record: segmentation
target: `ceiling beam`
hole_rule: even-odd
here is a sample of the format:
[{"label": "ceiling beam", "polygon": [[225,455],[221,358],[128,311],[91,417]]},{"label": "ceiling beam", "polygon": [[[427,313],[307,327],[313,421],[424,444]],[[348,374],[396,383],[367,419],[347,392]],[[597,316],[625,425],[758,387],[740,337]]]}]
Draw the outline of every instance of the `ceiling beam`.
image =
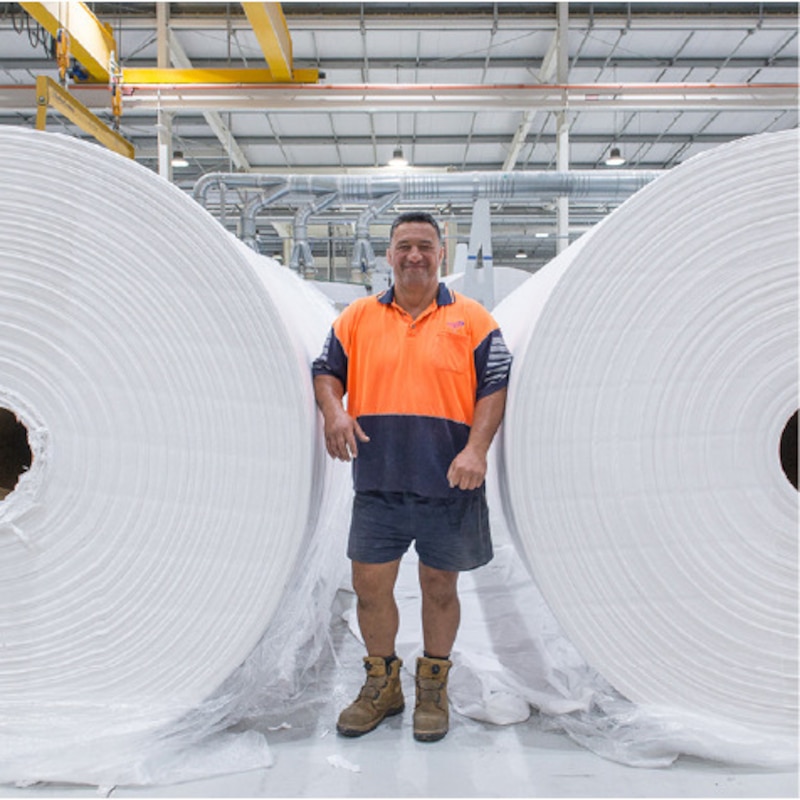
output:
[{"label": "ceiling beam", "polygon": [[[401,111],[444,111],[486,109],[530,109],[558,111],[566,108],[584,111],[618,109],[656,110],[663,109],[712,110],[795,109],[799,103],[797,83],[763,84],[644,83],[640,84],[533,85],[383,84],[310,85],[278,84],[248,87],[223,85],[155,86],[125,86],[125,105],[126,109],[205,110],[282,110],[319,113],[333,110],[358,112]],[[0,108],[22,110],[35,107],[35,87],[16,84],[0,85]],[[73,91],[87,107],[94,108],[107,101],[107,87],[74,85]]]},{"label": "ceiling beam", "polygon": [[[515,166],[522,148],[525,144],[536,114],[536,110],[526,110],[514,135],[503,166],[503,171],[511,171]],[[554,76],[558,62],[558,51],[559,37],[555,31],[551,38],[537,74],[539,80],[543,83],[548,83]]]},{"label": "ceiling beam", "polygon": [[[251,166],[247,158],[234,137],[231,131],[217,111],[205,111],[202,115],[237,169],[250,172]],[[172,63],[180,69],[191,69],[192,63],[173,30],[169,33],[169,47]]]},{"label": "ceiling beam", "polygon": [[[741,133],[709,133],[627,134],[615,137],[614,141],[620,144],[723,144],[741,137]],[[374,140],[370,134],[344,135],[337,136],[339,145],[353,147],[369,147],[374,141],[377,146],[393,147],[397,144],[395,135],[376,136]],[[300,135],[283,135],[280,139],[285,146],[315,147],[334,146],[330,136]],[[460,134],[429,134],[417,135],[414,141],[415,145],[451,146],[460,141]],[[570,141],[572,145],[601,145],[605,147],[609,144],[609,133],[603,132],[591,134],[571,134]],[[501,133],[473,134],[472,143],[476,145],[492,145],[506,143],[507,135]],[[199,148],[209,154],[217,141],[216,137],[192,133],[188,138]],[[272,146],[271,140],[262,136],[237,136],[238,143],[243,146]],[[146,148],[155,138],[149,134],[135,134],[130,137],[138,147]],[[556,136],[553,132],[538,136],[538,144],[551,146],[556,143]],[[0,116],[0,124],[14,124],[13,118]],[[179,122],[184,122],[184,118],[178,117]]]},{"label": "ceiling beam", "polygon": [[[616,68],[620,71],[631,70],[674,68],[689,69],[717,69],[723,64],[730,69],[753,69],[764,68],[797,69],[800,62],[796,56],[776,56],[762,55],[724,57],[688,57],[672,58],[668,56],[616,56],[612,58],[580,56],[580,69]],[[400,56],[394,58],[371,56],[369,62],[370,68],[389,70],[404,69],[435,70],[439,72],[462,71],[466,69],[483,69],[486,58],[463,56],[444,59],[419,59]],[[545,59],[540,56],[493,56],[488,69],[528,69],[541,72]],[[54,68],[54,61],[33,53],[31,57],[2,58],[2,67],[7,70],[30,70],[35,72]],[[194,56],[193,63],[196,68],[214,70],[246,68],[239,59],[208,58]],[[361,70],[364,65],[363,57],[357,58],[326,56],[323,67],[330,73],[340,70]],[[298,79],[298,72],[304,78],[308,78],[307,70],[317,70],[318,62],[297,58],[294,63],[295,82],[305,82]],[[127,67],[133,69],[152,67],[152,58],[131,57],[125,61]]]},{"label": "ceiling beam", "polygon": [[[589,22],[596,31],[618,30],[632,23],[636,30],[645,31],[726,30],[748,30],[758,25],[760,30],[784,29],[797,26],[797,3],[752,3],[754,13],[724,13],[707,10],[717,4],[688,3],[683,5],[687,10],[698,9],[698,13],[678,12],[676,2],[660,3],[663,9],[660,14],[652,10],[652,4],[643,5],[648,11],[637,11],[637,3],[631,3],[631,17],[618,13],[602,14],[603,3],[594,3],[591,16],[584,11],[570,9],[570,29],[585,29]],[[487,19],[495,23],[494,13],[470,13],[473,3],[449,3],[450,13],[420,13],[413,3],[406,3],[407,13],[376,13],[377,3],[362,19],[370,30],[463,31],[486,30]],[[497,29],[520,34],[555,30],[554,3],[508,3],[518,9],[524,4],[531,13],[500,13],[496,18]],[[231,14],[181,13],[181,3],[175,3],[171,14],[175,30],[248,30],[252,27],[244,14],[237,15],[232,5]],[[288,16],[293,31],[358,31],[361,26],[362,18],[359,14],[304,13],[301,5],[296,5]],[[132,30],[155,29],[155,16],[135,10],[137,4],[105,3],[96,14],[114,21],[122,19],[126,28]],[[503,4],[492,3],[493,7],[503,10]],[[11,20],[0,24],[11,28]]]},{"label": "ceiling beam", "polygon": [[287,82],[293,80],[293,58],[291,37],[280,3],[272,2],[242,2],[241,5],[255,34],[269,68],[277,82]]},{"label": "ceiling beam", "polygon": [[[642,133],[631,131],[615,136],[618,144],[724,144],[744,135],[739,131],[708,133],[678,133],[674,132],[656,133]],[[392,147],[396,145],[396,135],[342,134],[337,137],[341,146],[368,147],[374,143],[380,147]],[[148,148],[155,147],[156,133],[141,132],[141,127],[146,121],[139,115],[128,120],[131,125],[125,136],[136,145],[138,154],[147,155]],[[221,155],[216,143],[224,143],[218,136],[192,132],[186,136],[192,143],[199,158]],[[313,147],[317,148],[331,144],[331,138],[326,135],[283,135],[280,140],[287,146]],[[450,146],[459,141],[460,133],[418,134],[413,138],[416,145]],[[570,140],[572,145],[608,145],[610,135],[606,132],[570,134]],[[476,145],[493,145],[506,143],[509,137],[501,132],[482,134],[473,134],[472,143]],[[271,146],[271,140],[261,135],[239,135],[234,139],[241,147],[262,146]],[[175,118],[179,129],[205,124],[204,115],[181,115]],[[17,114],[0,114],[0,125],[19,125],[25,122]],[[553,146],[557,140],[554,132],[538,133],[537,142],[542,145]],[[111,122],[111,113],[98,113],[98,118]],[[122,128],[126,129],[126,117],[123,115]]]}]

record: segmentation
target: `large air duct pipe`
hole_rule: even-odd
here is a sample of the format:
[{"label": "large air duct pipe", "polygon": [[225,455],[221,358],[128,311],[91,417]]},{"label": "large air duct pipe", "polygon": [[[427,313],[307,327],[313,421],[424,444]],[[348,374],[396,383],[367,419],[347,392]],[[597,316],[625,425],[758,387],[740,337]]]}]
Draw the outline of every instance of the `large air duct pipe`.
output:
[{"label": "large air duct pipe", "polygon": [[337,198],[337,194],[333,192],[317,199],[297,212],[294,224],[294,243],[290,260],[290,268],[304,274],[312,273],[314,269],[313,258],[308,240],[307,225],[310,217],[331,205]]},{"label": "large air duct pipe", "polygon": [[355,240],[351,265],[351,271],[364,273],[373,269],[376,264],[376,257],[369,238],[370,226],[371,222],[388,208],[397,202],[400,193],[394,193],[382,200],[367,207],[358,217],[355,227]]},{"label": "large air duct pipe", "polygon": [[[288,187],[284,186],[280,186],[269,194],[265,196],[261,195],[254,198],[247,203],[241,215],[241,239],[246,245],[258,253],[256,219],[258,211],[262,208],[276,202],[288,193]],[[220,208],[224,211],[224,204]]]},{"label": "large air duct pipe", "polygon": [[491,200],[530,199],[565,195],[571,197],[590,197],[600,200],[616,200],[629,197],[663,172],[630,170],[609,172],[586,170],[560,172],[536,171],[395,174],[379,175],[281,175],[226,173],[211,173],[200,178],[195,185],[193,195],[203,206],[207,205],[209,192],[215,187],[265,189],[281,186],[289,193],[304,195],[336,194],[341,202],[368,202],[397,192],[403,201],[453,199],[472,200],[484,197]]},{"label": "large air duct pipe", "polygon": [[[307,223],[311,216],[337,203],[370,203],[378,199],[379,214],[394,202],[453,200],[472,201],[483,199],[499,202],[513,200],[538,200],[555,197],[592,198],[601,201],[616,201],[625,199],[659,176],[663,171],[639,171],[633,170],[605,172],[587,170],[558,172],[487,172],[356,175],[342,174],[318,175],[282,175],[227,173],[211,173],[200,178],[195,185],[192,196],[203,206],[208,206],[210,191],[217,189],[223,204],[225,190],[231,188],[263,190],[262,194],[248,202],[242,213],[242,237],[252,248],[256,245],[256,215],[264,208],[285,197],[317,198],[298,212],[295,224],[295,239],[290,262],[292,268],[301,271],[313,270],[313,259],[307,239]],[[352,263],[360,267],[363,260],[374,267],[375,257],[368,239],[369,222],[376,216],[367,210],[366,229],[357,229]],[[387,197],[396,198],[385,204]]]}]

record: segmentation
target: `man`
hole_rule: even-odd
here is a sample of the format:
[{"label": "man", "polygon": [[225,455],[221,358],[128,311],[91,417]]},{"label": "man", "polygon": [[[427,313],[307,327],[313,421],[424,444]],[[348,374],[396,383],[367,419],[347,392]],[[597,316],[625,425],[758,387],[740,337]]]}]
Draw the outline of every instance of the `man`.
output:
[{"label": "man", "polygon": [[451,666],[450,655],[461,617],[457,588],[458,572],[480,567],[493,557],[484,484],[489,446],[503,417],[511,358],[495,320],[479,303],[450,291],[438,278],[444,251],[438,224],[429,213],[411,212],[400,215],[392,224],[387,260],[393,270],[394,286],[377,297],[364,297],[350,304],[334,323],[321,355],[313,364],[315,396],[323,415],[326,446],[331,457],[353,462],[355,494],[348,548],[359,623],[368,654],[364,661],[368,677],[357,700],[341,713],[336,727],[340,734],[355,737],[374,729],[383,719],[405,709],[399,674],[402,663],[394,651],[400,617],[393,594],[400,561],[413,539],[419,558],[424,654],[417,662],[414,737],[422,742],[440,740],[448,731],[447,675]]}]

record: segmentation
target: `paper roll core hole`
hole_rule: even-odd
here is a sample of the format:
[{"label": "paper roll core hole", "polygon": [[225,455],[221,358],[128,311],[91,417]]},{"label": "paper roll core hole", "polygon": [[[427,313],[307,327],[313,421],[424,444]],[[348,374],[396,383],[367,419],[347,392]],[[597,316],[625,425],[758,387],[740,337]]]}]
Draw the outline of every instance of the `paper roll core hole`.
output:
[{"label": "paper roll core hole", "polygon": [[798,490],[798,411],[795,411],[793,415],[788,420],[782,432],[780,443],[780,455],[781,465],[785,475],[794,488]]},{"label": "paper roll core hole", "polygon": [[12,411],[6,408],[0,407],[0,501],[6,497],[16,486],[20,476],[23,472],[28,470],[32,462],[32,453],[29,445],[27,429]]}]

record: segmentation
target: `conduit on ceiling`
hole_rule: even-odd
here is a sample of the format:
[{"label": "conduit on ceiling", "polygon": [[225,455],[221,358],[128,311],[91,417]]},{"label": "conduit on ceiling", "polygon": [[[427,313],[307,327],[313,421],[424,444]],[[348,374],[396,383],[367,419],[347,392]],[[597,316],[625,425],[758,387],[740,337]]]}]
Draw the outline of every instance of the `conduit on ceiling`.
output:
[{"label": "conduit on ceiling", "polygon": [[[566,108],[590,112],[612,109],[679,109],[710,110],[769,108],[782,109],[796,106],[798,99],[797,83],[758,84],[754,83],[715,84],[680,83],[541,84],[344,84],[330,85],[308,84],[172,84],[126,84],[123,88],[126,109],[230,111],[274,109],[298,112],[343,111],[370,111],[473,110],[477,108],[560,111]],[[35,106],[35,88],[20,84],[0,85],[0,108],[22,108]],[[107,85],[78,85],[72,90],[83,104],[93,109],[107,105]]]}]

